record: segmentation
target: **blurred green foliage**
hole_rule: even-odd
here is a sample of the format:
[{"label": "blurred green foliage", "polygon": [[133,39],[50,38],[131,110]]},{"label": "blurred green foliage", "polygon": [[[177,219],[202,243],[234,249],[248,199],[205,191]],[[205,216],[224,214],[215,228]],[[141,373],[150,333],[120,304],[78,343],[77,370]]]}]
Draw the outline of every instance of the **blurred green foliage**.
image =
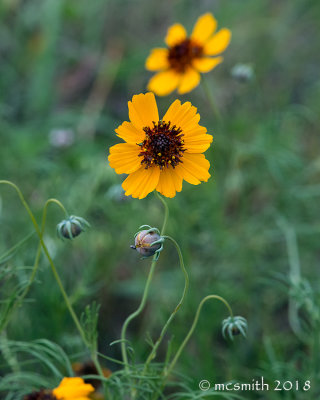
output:
[{"label": "blurred green foliage", "polygon": [[[166,341],[173,336],[173,350],[183,340],[202,296],[212,293],[222,295],[230,302],[236,315],[245,316],[249,323],[248,339],[238,338],[232,343],[224,341],[221,334],[221,322],[227,315],[219,303],[205,305],[196,331],[177,366],[178,370],[192,378],[190,386],[197,390],[199,379],[222,382],[232,379],[245,382],[262,375],[268,380],[312,380],[310,396],[300,391],[259,393],[261,399],[311,399],[319,395],[320,367],[319,321],[320,157],[319,153],[320,65],[319,0],[247,0],[243,1],[133,0],[3,0],[0,4],[0,151],[1,179],[9,179],[18,184],[39,220],[45,201],[52,196],[58,198],[71,214],[82,216],[90,222],[92,228],[74,241],[61,242],[55,236],[55,226],[65,217],[57,207],[51,205],[44,237],[78,314],[94,300],[101,304],[99,323],[99,350],[113,357],[120,357],[119,346],[108,344],[118,338],[123,320],[139,303],[150,263],[130,249],[134,234],[142,224],[161,226],[163,215],[162,207],[152,194],[143,200],[124,198],[119,186],[123,180],[107,164],[107,149],[119,141],[113,130],[127,117],[127,102],[135,94],[144,92],[150,75],[143,67],[150,48],[162,46],[167,27],[174,22],[182,22],[190,31],[199,14],[214,12],[220,26],[232,29],[233,37],[222,64],[206,77],[223,117],[221,123],[215,120],[201,86],[180,100],[191,101],[199,110],[201,122],[214,137],[213,147],[207,152],[213,177],[208,182],[197,187],[184,183],[183,191],[168,202],[171,214],[167,232],[180,243],[191,278],[191,286],[187,300],[171,326]],[[70,356],[81,350],[81,344],[44,256],[37,279],[24,303],[15,313],[5,335],[12,340],[25,341],[45,338],[57,342]],[[143,361],[147,354],[146,331],[155,338],[182,294],[183,280],[174,248],[168,243],[161,254],[147,307],[142,316],[130,326],[129,337],[136,350],[135,359]],[[33,229],[13,190],[1,185],[0,190],[0,254],[4,253]],[[36,253],[37,239],[33,237],[8,259],[2,260],[1,267],[11,270],[11,281],[1,285],[3,299],[25,282]],[[230,73],[236,63],[250,63],[255,75],[249,83],[237,82]],[[158,99],[161,115],[178,95]],[[0,375],[9,373],[5,355],[0,364]],[[245,393],[245,398],[257,398],[257,393]],[[165,349],[164,345],[158,355],[160,361]],[[109,363],[108,367],[115,371],[118,367]]]}]

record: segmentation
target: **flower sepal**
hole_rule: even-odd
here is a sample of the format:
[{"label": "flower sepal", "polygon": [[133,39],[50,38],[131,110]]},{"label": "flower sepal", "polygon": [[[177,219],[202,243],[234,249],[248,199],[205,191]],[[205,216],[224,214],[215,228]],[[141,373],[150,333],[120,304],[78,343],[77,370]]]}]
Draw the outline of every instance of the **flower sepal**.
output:
[{"label": "flower sepal", "polygon": [[90,227],[90,225],[84,218],[72,215],[70,217],[60,222],[57,226],[57,234],[59,238],[64,239],[64,238],[72,240],[86,230],[86,228]]},{"label": "flower sepal", "polygon": [[244,317],[240,316],[231,316],[223,320],[222,325],[222,334],[225,339],[226,339],[226,335],[233,341],[234,336],[241,334],[245,337],[247,336],[247,321]]},{"label": "flower sepal", "polygon": [[[135,235],[135,244],[130,246],[132,249],[136,250],[143,256],[142,259],[148,258],[149,257],[155,255],[155,260],[158,260],[161,252],[163,248],[163,244],[165,239],[160,235],[160,231],[156,228],[148,225],[143,225],[139,227],[139,231]],[[142,229],[146,227],[148,229]]]}]

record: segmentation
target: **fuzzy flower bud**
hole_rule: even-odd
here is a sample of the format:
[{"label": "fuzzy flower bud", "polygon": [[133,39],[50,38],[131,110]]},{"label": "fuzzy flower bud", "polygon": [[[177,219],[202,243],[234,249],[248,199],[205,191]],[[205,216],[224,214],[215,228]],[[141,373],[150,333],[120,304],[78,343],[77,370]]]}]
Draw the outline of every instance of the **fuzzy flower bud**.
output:
[{"label": "fuzzy flower bud", "polygon": [[233,337],[237,335],[241,334],[245,337],[246,337],[247,329],[247,323],[246,319],[240,316],[237,316],[233,317],[227,317],[229,318],[223,320],[222,325],[222,334],[224,338],[226,338],[226,333],[232,341]]},{"label": "fuzzy flower bud", "polygon": [[254,76],[254,72],[252,66],[249,64],[237,64],[232,68],[231,73],[232,77],[236,80],[242,83],[244,83],[248,82],[252,80]]},{"label": "fuzzy flower bud", "polygon": [[69,239],[73,239],[78,236],[81,232],[85,231],[87,227],[91,226],[90,225],[86,220],[80,217],[74,216],[73,215],[66,219],[64,220],[57,225],[57,232],[58,236],[62,239],[65,238]]},{"label": "fuzzy flower bud", "polygon": [[135,245],[131,247],[139,252],[144,258],[152,256],[156,253],[156,259],[158,259],[161,251],[163,247],[164,238],[160,236],[160,232],[157,228],[153,228],[147,225],[143,225],[138,229],[145,228],[149,228],[140,231],[135,234]]}]

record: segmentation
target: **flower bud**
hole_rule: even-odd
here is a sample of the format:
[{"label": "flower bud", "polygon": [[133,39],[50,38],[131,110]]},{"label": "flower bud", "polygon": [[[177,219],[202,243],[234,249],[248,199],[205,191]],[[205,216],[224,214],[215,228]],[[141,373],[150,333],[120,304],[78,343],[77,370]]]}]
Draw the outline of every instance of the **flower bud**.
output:
[{"label": "flower bud", "polygon": [[56,148],[65,148],[69,147],[74,143],[75,137],[74,131],[72,129],[64,128],[55,128],[54,130],[53,128],[49,134],[49,140],[51,145]]},{"label": "flower bud", "polygon": [[139,228],[147,227],[149,229],[139,231],[135,236],[135,245],[130,247],[139,252],[144,258],[152,256],[156,253],[156,259],[158,259],[160,252],[163,248],[164,238],[161,237],[158,228],[152,228],[148,225],[144,225]]},{"label": "flower bud", "polygon": [[118,203],[130,200],[130,195],[129,197],[125,195],[125,192],[121,185],[122,184],[113,184],[108,190],[106,194],[107,197],[113,201]]},{"label": "flower bud", "polygon": [[242,83],[244,83],[248,82],[252,80],[254,76],[254,72],[252,66],[249,64],[237,64],[232,68],[231,73],[232,77],[236,80]]},{"label": "flower bud", "polygon": [[57,232],[58,236],[62,239],[65,238],[69,239],[73,239],[78,236],[81,232],[85,231],[87,227],[91,226],[90,225],[86,220],[80,217],[74,216],[70,216],[69,218],[64,220],[57,225]]},{"label": "flower bud", "polygon": [[247,329],[247,323],[246,319],[240,316],[234,316],[236,317],[231,316],[233,317],[227,317],[229,318],[223,320],[222,325],[222,334],[224,338],[226,338],[226,333],[232,341],[233,337],[237,335],[241,334],[245,337],[246,337]]}]

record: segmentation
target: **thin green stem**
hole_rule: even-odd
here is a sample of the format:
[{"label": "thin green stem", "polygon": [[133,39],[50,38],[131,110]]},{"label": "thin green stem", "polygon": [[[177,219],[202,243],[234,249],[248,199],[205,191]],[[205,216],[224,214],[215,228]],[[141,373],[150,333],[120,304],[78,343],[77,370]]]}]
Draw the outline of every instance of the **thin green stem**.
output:
[{"label": "thin green stem", "polygon": [[4,180],[0,180],[0,184],[6,184],[14,188],[16,191],[32,222],[39,239],[41,246],[48,260],[55,278],[68,309],[71,315],[84,343],[88,345],[84,332],[78,319],[74,311],[67,295],[52,259],[46,246],[43,240],[41,231],[39,227],[31,210],[25,200],[20,189],[16,185],[9,181]]},{"label": "thin green stem", "polygon": [[[92,350],[91,353],[91,357],[94,364],[96,368],[99,375],[103,378],[105,378],[103,371],[98,358],[97,350]],[[103,386],[106,397],[105,399],[107,400],[111,400],[112,398],[111,394],[105,380],[103,380]]]},{"label": "thin green stem", "polygon": [[164,235],[166,228],[167,223],[169,216],[169,209],[167,204],[164,198],[156,191],[154,191],[155,196],[161,201],[164,207],[164,209],[165,213],[162,227],[161,232],[161,236]]},{"label": "thin green stem", "polygon": [[[41,247],[41,242],[39,242],[34,264],[31,276],[30,277],[29,282],[27,286],[22,294],[19,299],[19,305],[25,297],[27,295],[34,280],[38,269],[42,245]],[[66,214],[68,214],[67,213],[64,207],[58,200],[54,199],[50,199],[46,201],[43,211],[41,227],[41,236],[43,236],[45,228],[46,218],[47,212],[47,208],[50,203],[55,203],[59,205]]]},{"label": "thin green stem", "polygon": [[211,299],[215,299],[221,301],[227,308],[229,312],[231,317],[233,317],[233,313],[231,308],[227,301],[223,298],[221,296],[215,295],[209,295],[204,298],[203,298],[198,307],[194,320],[190,329],[188,333],[179,348],[175,356],[171,362],[168,368],[165,370],[164,375],[164,379],[166,379],[171,372],[179,358],[184,348],[188,342],[190,338],[196,327],[200,314],[202,308],[205,302]]},{"label": "thin green stem", "polygon": [[69,215],[67,211],[63,205],[60,201],[54,198],[51,198],[47,200],[44,207],[43,214],[42,226],[44,229],[43,223],[45,223],[47,210],[48,206],[52,203],[58,205],[65,214],[66,218]]},{"label": "thin green stem", "polygon": [[[38,269],[41,252],[42,247],[40,241],[39,243],[31,275],[28,283],[21,295],[17,299],[11,311],[11,315],[13,315],[14,311],[20,306],[23,300],[27,295],[35,278]],[[63,205],[58,200],[54,199],[50,199],[46,201],[43,211],[41,229],[41,235],[42,237],[44,232],[46,219],[48,205],[51,203],[55,203],[59,205],[67,216],[67,213]],[[10,250],[10,253],[14,249],[18,247],[26,241],[26,237]],[[0,331],[4,330],[10,321],[9,317],[2,326]],[[31,237],[31,235],[28,235],[27,238]],[[34,233],[32,231],[32,236]]]},{"label": "thin green stem", "polygon": [[[156,254],[153,258],[147,279],[143,294],[142,299],[138,308],[138,309],[128,316],[123,325],[121,332],[121,349],[122,357],[124,364],[126,372],[130,371],[129,370],[129,366],[127,353],[126,346],[126,333],[129,323],[141,313],[145,306],[148,295],[151,282],[153,277],[156,264],[157,260],[156,259]],[[165,212],[164,219],[161,231],[161,235],[163,235],[165,231],[169,215],[169,210],[166,202],[162,196],[158,192],[154,191],[156,196],[162,203],[164,207]]]},{"label": "thin green stem", "polygon": [[[36,257],[35,266],[31,277],[33,281],[36,272],[41,252],[41,248],[42,248],[48,260],[55,278],[70,314],[74,322],[85,345],[90,351],[92,359],[96,367],[98,372],[101,377],[104,377],[102,369],[98,360],[97,354],[96,350],[92,349],[91,345],[87,340],[83,329],[78,318],[75,313],[72,306],[67,294],[63,286],[62,282],[55,266],[47,248],[43,240],[43,232],[45,225],[47,210],[47,208],[50,203],[54,203],[58,205],[64,212],[67,216],[68,214],[65,208],[59,200],[55,199],[49,199],[46,203],[43,212],[42,222],[41,227],[41,231],[38,225],[32,212],[24,198],[19,188],[13,183],[9,181],[4,180],[0,180],[0,184],[7,184],[15,189],[33,224],[36,232],[39,238],[40,242]],[[106,393],[108,390],[105,385]],[[111,398],[110,394],[107,398]],[[26,288],[29,290],[29,287]]]},{"label": "thin green stem", "polygon": [[207,81],[205,77],[203,75],[202,77],[201,82],[205,93],[210,105],[214,115],[217,119],[219,121],[221,121],[221,115],[219,110],[217,106],[213,94],[212,96],[212,92],[210,89]]},{"label": "thin green stem", "polygon": [[185,283],[183,292],[182,297],[167,321],[162,330],[159,337],[153,347],[145,363],[143,374],[145,373],[147,369],[149,364],[154,358],[157,350],[171,322],[180,308],[184,301],[188,290],[189,284],[189,279],[188,274],[185,268],[184,263],[183,256],[180,247],[176,241],[172,237],[168,236],[163,237],[171,241],[175,246],[177,250],[179,258],[180,266],[184,275]]},{"label": "thin green stem", "polygon": [[125,369],[128,373],[129,368],[126,347],[126,333],[129,323],[141,313],[146,303],[147,298],[151,281],[153,276],[157,260],[156,262],[155,255],[151,265],[146,284],[144,290],[141,302],[137,310],[128,316],[123,325],[121,333],[121,349],[123,361],[124,361]]}]

